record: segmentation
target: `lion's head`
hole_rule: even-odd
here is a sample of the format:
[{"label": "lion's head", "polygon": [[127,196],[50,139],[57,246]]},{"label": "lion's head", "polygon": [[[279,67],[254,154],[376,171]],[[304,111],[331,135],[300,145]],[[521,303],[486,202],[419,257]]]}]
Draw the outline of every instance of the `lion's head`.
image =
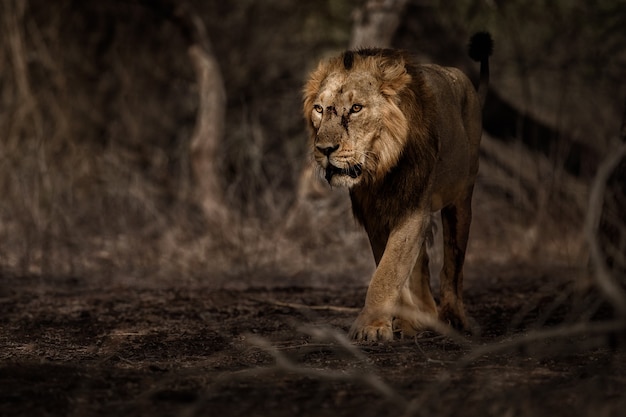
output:
[{"label": "lion's head", "polygon": [[333,186],[352,187],[365,181],[375,181],[396,165],[404,148],[410,128],[407,115],[415,112],[408,103],[415,103],[414,90],[410,88],[415,78],[407,68],[407,61],[400,52],[386,49],[366,49],[346,52],[340,56],[324,61],[312,72],[304,90],[304,114],[310,128],[314,158],[324,171],[326,180]]}]

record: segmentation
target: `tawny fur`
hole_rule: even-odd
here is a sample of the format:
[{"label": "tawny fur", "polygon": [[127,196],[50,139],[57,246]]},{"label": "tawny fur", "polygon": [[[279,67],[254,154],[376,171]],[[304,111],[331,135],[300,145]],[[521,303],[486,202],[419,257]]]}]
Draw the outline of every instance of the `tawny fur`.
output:
[{"label": "tawny fur", "polygon": [[[367,231],[377,267],[369,286],[364,308],[353,325],[349,335],[355,340],[390,340],[395,330],[407,335],[430,327],[437,318],[462,330],[468,326],[462,299],[463,264],[471,219],[471,198],[478,167],[478,149],[482,130],[481,109],[488,79],[488,56],[491,52],[491,38],[483,34],[472,44],[474,55],[482,65],[480,97],[466,76],[456,69],[430,65],[418,65],[404,52],[388,49],[367,49],[352,51],[320,63],[310,76],[304,90],[304,114],[308,124],[314,157],[331,185],[349,187],[354,215]],[[441,274],[441,300],[438,309],[430,291],[427,254],[424,239],[429,226],[431,212],[440,210],[442,217],[444,240],[444,263]]]}]

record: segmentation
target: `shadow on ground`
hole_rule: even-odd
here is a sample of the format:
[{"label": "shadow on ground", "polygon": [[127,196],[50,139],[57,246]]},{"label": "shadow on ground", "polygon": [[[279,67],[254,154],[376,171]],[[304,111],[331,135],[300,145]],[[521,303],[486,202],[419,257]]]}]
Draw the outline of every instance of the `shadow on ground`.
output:
[{"label": "shadow on ground", "polygon": [[[620,415],[626,405],[626,353],[613,336],[591,330],[607,321],[607,311],[596,298],[571,291],[572,269],[523,270],[508,267],[506,271],[493,268],[468,284],[466,305],[480,330],[466,345],[429,333],[416,340],[398,340],[389,344],[354,346],[342,339],[362,302],[366,288],[217,290],[201,287],[143,288],[119,286],[103,289],[88,288],[76,279],[41,279],[22,277],[4,277],[0,293],[0,415],[5,416],[109,416],[304,415],[348,415],[371,416],[394,415],[526,415],[531,416]],[[519,339],[545,330],[556,331],[551,338]],[[582,324],[582,330],[568,334],[559,332]]]}]

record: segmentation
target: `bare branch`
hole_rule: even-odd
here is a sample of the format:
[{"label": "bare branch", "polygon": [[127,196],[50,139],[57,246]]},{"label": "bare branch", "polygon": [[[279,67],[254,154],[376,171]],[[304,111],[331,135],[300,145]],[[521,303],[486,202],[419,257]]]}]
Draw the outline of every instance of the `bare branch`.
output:
[{"label": "bare branch", "polygon": [[328,305],[309,305],[297,303],[293,303],[283,302],[275,300],[257,300],[259,301],[277,306],[290,308],[298,310],[304,310],[327,311],[332,311],[346,313],[355,313],[360,311],[360,308],[345,307]]}]

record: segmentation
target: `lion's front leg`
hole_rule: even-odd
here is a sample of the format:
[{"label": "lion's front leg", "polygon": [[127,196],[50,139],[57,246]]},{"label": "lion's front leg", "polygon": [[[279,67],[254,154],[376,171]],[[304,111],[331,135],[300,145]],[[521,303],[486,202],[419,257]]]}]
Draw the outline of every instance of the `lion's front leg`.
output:
[{"label": "lion's front leg", "polygon": [[413,215],[392,230],[387,240],[382,256],[377,253],[377,243],[370,235],[370,238],[378,266],[369,285],[364,307],[352,326],[349,335],[351,339],[359,341],[388,341],[393,339],[392,319],[401,307],[401,293],[413,269],[420,252],[429,217],[426,212]]},{"label": "lion's front leg", "polygon": [[412,337],[421,332],[434,329],[433,322],[438,321],[438,313],[437,306],[431,292],[430,283],[429,258],[425,242],[421,251],[408,283],[402,291],[400,307],[394,319],[393,326],[395,332],[400,332],[403,337]]}]

